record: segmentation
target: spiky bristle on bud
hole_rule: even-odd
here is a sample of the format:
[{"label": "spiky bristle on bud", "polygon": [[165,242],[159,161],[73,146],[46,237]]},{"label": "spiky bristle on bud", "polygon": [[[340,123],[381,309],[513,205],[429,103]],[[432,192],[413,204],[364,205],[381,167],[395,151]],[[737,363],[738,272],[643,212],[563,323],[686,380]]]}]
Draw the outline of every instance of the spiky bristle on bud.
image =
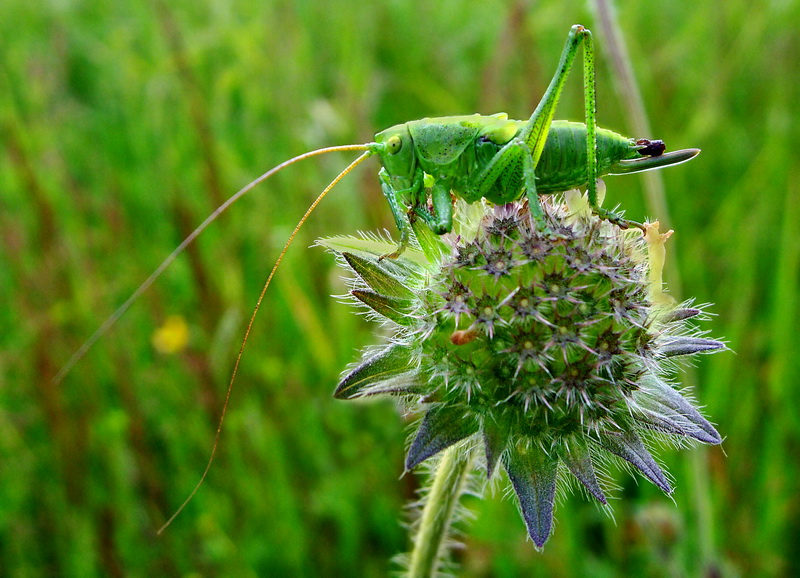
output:
[{"label": "spiky bristle on bud", "polygon": [[531,539],[540,548],[550,536],[557,485],[564,466],[599,502],[606,504],[606,489],[596,473],[595,463],[606,454],[622,458],[668,494],[673,489],[647,447],[651,433],[717,445],[722,440],[716,430],[671,383],[675,357],[724,349],[724,343],[702,337],[687,324],[701,309],[671,305],[660,289],[660,275],[650,275],[647,242],[638,231],[627,231],[548,199],[542,204],[551,230],[544,233],[531,227],[525,203],[498,206],[457,204],[456,232],[439,238],[421,225],[415,227],[418,246],[395,259],[378,259],[394,247],[374,238],[334,238],[319,242],[343,257],[342,262],[355,273],[352,297],[393,332],[389,343],[367,351],[360,364],[346,372],[334,395],[342,400],[383,394],[403,398],[410,410],[422,415],[405,461],[407,469],[470,437],[480,441],[489,478],[501,463],[516,492]]}]

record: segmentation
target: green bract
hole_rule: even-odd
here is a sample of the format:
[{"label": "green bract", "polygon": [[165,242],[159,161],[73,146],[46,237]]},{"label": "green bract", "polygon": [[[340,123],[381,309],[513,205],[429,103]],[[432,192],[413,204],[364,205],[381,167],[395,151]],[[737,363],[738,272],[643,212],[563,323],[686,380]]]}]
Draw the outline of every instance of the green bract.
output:
[{"label": "green bract", "polygon": [[673,491],[667,477],[651,455],[645,441],[653,435],[718,444],[722,440],[716,430],[670,382],[675,357],[722,349],[723,343],[701,337],[686,322],[702,312],[696,308],[665,305],[660,286],[654,288],[648,267],[648,245],[639,231],[625,231],[598,218],[544,199],[544,209],[551,233],[532,229],[525,204],[518,203],[497,207],[459,203],[453,212],[460,218],[454,233],[439,238],[423,226],[415,226],[418,245],[396,259],[379,259],[395,246],[373,238],[334,238],[319,242],[342,257],[342,263],[355,273],[351,295],[391,332],[389,342],[366,351],[361,362],[345,374],[334,395],[344,400],[385,394],[402,398],[411,411],[422,414],[405,463],[407,470],[456,443],[466,451],[480,445],[488,477],[501,463],[513,485],[531,538],[540,548],[550,536],[557,484],[562,476],[573,475],[597,500],[606,504],[605,486],[594,471],[597,460],[610,454],[624,459],[665,492]]}]

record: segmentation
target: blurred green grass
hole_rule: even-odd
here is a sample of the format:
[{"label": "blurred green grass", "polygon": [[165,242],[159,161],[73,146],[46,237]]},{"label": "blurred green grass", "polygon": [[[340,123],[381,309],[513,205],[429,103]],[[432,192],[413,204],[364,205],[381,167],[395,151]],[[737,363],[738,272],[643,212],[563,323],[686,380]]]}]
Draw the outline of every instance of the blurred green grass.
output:
[{"label": "blurred green grass", "polygon": [[[76,348],[219,201],[281,160],[316,147],[369,140],[378,129],[425,116],[506,111],[515,119],[529,116],[554,71],[568,28],[578,21],[595,30],[598,57],[598,112],[601,125],[629,133],[594,17],[584,5],[556,2],[254,2],[9,1],[0,4],[0,519],[0,575],[387,575],[390,557],[408,548],[401,517],[419,482],[411,474],[401,478],[406,425],[396,409],[386,404],[345,404],[330,397],[340,371],[373,339],[371,327],[329,296],[346,292],[329,255],[307,247],[319,236],[393,227],[371,160],[337,187],[303,229],[267,297],[244,358],[215,463],[202,490],[161,538],[153,532],[190,492],[205,464],[245,320],[282,242],[315,195],[353,156],[332,154],[281,173],[223,216],[57,387],[51,379]],[[523,523],[500,485],[484,500],[466,499],[477,515],[456,558],[467,576],[798,575],[794,541],[800,533],[800,365],[797,360],[800,272],[797,104],[800,100],[800,6],[795,2],[702,4],[685,1],[655,4],[625,0],[617,10],[655,134],[673,148],[702,147],[699,159],[663,173],[675,236],[668,247],[682,274],[683,295],[715,303],[712,335],[725,337],[736,352],[709,357],[696,369],[696,394],[726,439],[721,449],[661,452],[676,481],[675,503],[621,473],[614,521],[576,495],[558,505],[556,532],[541,555],[526,541]],[[150,340],[169,315],[181,315],[190,326],[190,345],[178,355],[157,354]],[[620,203],[634,219],[646,216],[641,183],[636,177],[607,178],[608,203]],[[556,116],[582,118],[580,82],[576,73]]]}]

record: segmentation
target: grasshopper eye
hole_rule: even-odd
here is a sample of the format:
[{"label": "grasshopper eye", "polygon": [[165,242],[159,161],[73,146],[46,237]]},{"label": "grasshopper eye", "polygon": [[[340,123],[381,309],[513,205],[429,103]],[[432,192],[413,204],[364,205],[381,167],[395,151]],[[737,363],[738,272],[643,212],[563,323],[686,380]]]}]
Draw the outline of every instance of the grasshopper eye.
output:
[{"label": "grasshopper eye", "polygon": [[395,135],[391,137],[386,141],[386,150],[392,155],[396,154],[401,150],[402,146],[402,140],[399,136]]}]

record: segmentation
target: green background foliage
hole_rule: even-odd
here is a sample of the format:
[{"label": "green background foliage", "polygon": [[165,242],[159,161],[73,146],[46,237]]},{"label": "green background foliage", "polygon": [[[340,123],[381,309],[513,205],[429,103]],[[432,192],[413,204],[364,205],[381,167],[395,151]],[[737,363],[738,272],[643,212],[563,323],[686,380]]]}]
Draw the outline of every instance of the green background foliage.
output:
[{"label": "green background foliage", "polygon": [[[311,199],[354,155],[330,155],[293,167],[262,186],[218,221],[57,386],[51,379],[78,346],[214,206],[245,183],[287,157],[322,146],[368,141],[379,129],[425,116],[506,111],[514,118],[528,118],[552,75],[570,25],[579,22],[594,30],[598,59],[598,119],[606,127],[630,133],[594,14],[585,4],[543,1],[233,1],[8,0],[0,6],[0,575],[119,575],[384,576],[394,568],[389,558],[409,548],[402,517],[420,482],[416,475],[401,476],[408,419],[389,403],[345,403],[331,398],[340,373],[374,337],[371,325],[329,296],[347,291],[328,254],[308,247],[317,237],[394,227],[378,186],[376,161],[363,164],[323,202],[286,258],[256,323],[231,401],[217,459],[201,491],[161,538],[154,531],[181,504],[204,468],[245,321],[277,252]],[[659,452],[677,482],[674,503],[645,481],[612,469],[619,487],[613,519],[577,494],[563,498],[556,511],[557,527],[543,554],[535,553],[503,479],[484,499],[464,498],[475,515],[455,556],[464,576],[797,575],[800,569],[792,548],[800,530],[800,370],[798,366],[800,259],[799,121],[800,5],[792,1],[703,3],[621,1],[617,11],[654,131],[673,148],[700,147],[704,153],[691,163],[663,171],[673,229],[668,256],[681,272],[682,296],[715,303],[709,327],[736,351],[708,357],[687,378],[726,440],[721,448]],[[634,220],[648,216],[639,177],[609,177],[607,206],[619,203]],[[169,315],[179,315],[190,325],[190,344],[176,355],[159,354],[150,341]],[[579,74],[575,72],[556,117],[582,120]]]}]

